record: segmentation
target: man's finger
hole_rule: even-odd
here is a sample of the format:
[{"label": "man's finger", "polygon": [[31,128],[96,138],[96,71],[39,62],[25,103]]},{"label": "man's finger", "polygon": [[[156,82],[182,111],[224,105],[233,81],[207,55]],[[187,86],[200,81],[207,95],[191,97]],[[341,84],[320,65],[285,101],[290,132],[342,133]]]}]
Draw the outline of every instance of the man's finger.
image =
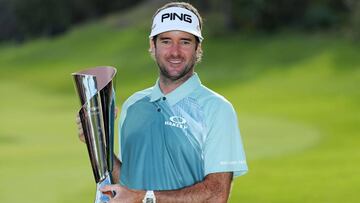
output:
[{"label": "man's finger", "polygon": [[101,186],[100,190],[102,193],[110,198],[114,197],[113,196],[112,194],[113,194],[112,190],[113,192],[111,185],[106,185],[102,187]]},{"label": "man's finger", "polygon": [[110,199],[114,197],[114,192],[112,191],[105,191],[107,192],[102,192],[103,194],[110,198]]},{"label": "man's finger", "polygon": [[120,188],[120,186],[116,184],[112,185],[106,185],[100,188],[101,193],[102,192],[106,192],[110,191],[110,192],[119,190]]},{"label": "man's finger", "polygon": [[103,194],[107,196],[111,199],[115,197],[119,188],[117,185],[105,185],[104,187],[100,188],[100,190]]},{"label": "man's finger", "polygon": [[115,107],[115,118],[117,118],[119,112],[119,108],[117,107]]}]

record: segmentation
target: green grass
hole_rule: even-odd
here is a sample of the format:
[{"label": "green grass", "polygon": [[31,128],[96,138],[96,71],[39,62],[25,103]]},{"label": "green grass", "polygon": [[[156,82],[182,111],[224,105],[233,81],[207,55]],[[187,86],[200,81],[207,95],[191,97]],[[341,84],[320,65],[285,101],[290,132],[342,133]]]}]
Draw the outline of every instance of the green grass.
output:
[{"label": "green grass", "polygon": [[[203,62],[196,68],[204,84],[227,97],[234,105],[238,112],[240,125],[250,170],[248,174],[235,180],[230,202],[295,202],[358,202],[357,192],[360,188],[360,153],[359,149],[360,99],[360,70],[360,45],[337,37],[324,34],[311,35],[288,33],[273,35],[244,36],[239,33],[228,37],[206,38],[203,45],[204,51]],[[117,81],[117,102],[119,106],[131,93],[154,84],[157,73],[156,66],[148,54],[148,28],[141,25],[129,27],[125,29],[103,21],[81,26],[60,37],[53,39],[38,39],[19,46],[9,43],[0,46],[0,188],[0,202],[93,202],[95,186],[85,146],[78,141],[75,123],[75,115],[79,105],[70,74],[80,69],[101,65],[113,65],[118,68]]]}]

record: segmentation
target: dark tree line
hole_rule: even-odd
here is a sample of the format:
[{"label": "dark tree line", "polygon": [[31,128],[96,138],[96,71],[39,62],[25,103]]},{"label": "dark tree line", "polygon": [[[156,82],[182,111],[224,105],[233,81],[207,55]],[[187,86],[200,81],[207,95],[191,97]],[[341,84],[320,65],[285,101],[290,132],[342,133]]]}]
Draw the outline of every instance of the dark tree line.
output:
[{"label": "dark tree line", "polygon": [[40,36],[53,36],[64,32],[72,25],[90,19],[96,18],[108,13],[130,7],[140,2],[142,0],[0,0],[0,40],[14,39],[18,41],[21,41],[25,39]]},{"label": "dark tree line", "polygon": [[[353,36],[359,36],[360,32],[360,0],[188,0],[198,7],[202,14],[205,14],[206,26],[213,30],[220,32],[227,32],[236,30],[249,31],[268,31],[272,32],[284,28],[299,28],[305,30],[336,30],[338,29],[350,31]],[[168,0],[0,0],[0,40],[14,39],[20,41],[24,39],[40,36],[52,36],[64,32],[73,24],[96,18],[108,13],[131,7],[141,2],[152,2],[157,4],[166,2]]]},{"label": "dark tree line", "polygon": [[356,4],[357,0],[195,0],[193,2],[200,7],[203,11],[215,13],[217,18],[223,23],[225,28],[229,30],[239,29],[244,30],[256,30],[271,31],[286,27],[298,27],[306,29],[326,29],[345,25],[351,16],[351,7],[348,2],[352,1]]}]

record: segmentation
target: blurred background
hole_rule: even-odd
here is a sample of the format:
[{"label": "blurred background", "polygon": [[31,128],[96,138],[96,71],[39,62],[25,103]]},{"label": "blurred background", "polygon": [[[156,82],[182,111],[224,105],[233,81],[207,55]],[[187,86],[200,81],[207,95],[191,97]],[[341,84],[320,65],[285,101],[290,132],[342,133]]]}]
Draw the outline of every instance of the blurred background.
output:
[{"label": "blurred background", "polygon": [[[230,202],[275,203],[309,202],[313,203],[358,202],[360,185],[360,134],[360,2],[355,0],[194,0],[190,2],[197,7],[204,18],[203,61],[196,68],[205,85],[222,94],[232,102],[238,114],[240,127],[250,170],[247,175],[238,178],[234,181]],[[153,85],[157,76],[157,66],[148,54],[148,37],[153,13],[167,0],[0,0],[0,202],[52,202],[56,203],[93,202],[95,193],[95,184],[85,145],[78,140],[75,119],[80,103],[74,88],[71,73],[85,68],[104,65],[117,67],[117,105],[121,106],[125,99],[136,91]]]}]

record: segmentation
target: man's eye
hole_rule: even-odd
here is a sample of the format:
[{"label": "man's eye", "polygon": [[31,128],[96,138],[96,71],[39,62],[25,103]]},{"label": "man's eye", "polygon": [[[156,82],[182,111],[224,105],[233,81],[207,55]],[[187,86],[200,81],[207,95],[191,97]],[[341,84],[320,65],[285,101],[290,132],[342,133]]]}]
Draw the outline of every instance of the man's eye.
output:
[{"label": "man's eye", "polygon": [[183,46],[184,45],[188,45],[192,43],[189,41],[182,41]]},{"label": "man's eye", "polygon": [[163,44],[170,44],[170,40],[165,40],[161,41],[162,43]]}]

